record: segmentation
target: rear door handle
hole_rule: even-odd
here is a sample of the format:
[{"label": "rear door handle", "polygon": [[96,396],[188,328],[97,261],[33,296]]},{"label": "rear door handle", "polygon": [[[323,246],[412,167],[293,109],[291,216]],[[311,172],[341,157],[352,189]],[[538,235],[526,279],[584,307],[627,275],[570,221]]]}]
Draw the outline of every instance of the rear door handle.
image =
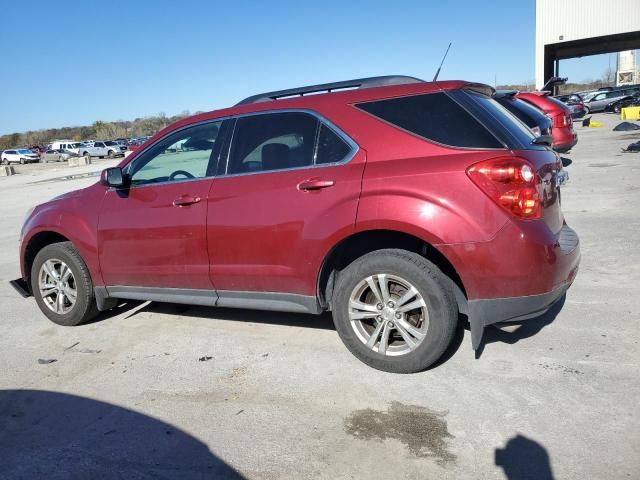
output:
[{"label": "rear door handle", "polygon": [[201,201],[201,198],[196,196],[196,197],[189,195],[184,195],[174,200],[173,205],[178,207],[187,206],[194,204],[195,204]]},{"label": "rear door handle", "polygon": [[314,179],[310,179],[300,182],[297,186],[298,189],[302,191],[311,191],[318,190],[331,187],[335,185],[335,181],[331,180],[323,180],[315,178]]}]

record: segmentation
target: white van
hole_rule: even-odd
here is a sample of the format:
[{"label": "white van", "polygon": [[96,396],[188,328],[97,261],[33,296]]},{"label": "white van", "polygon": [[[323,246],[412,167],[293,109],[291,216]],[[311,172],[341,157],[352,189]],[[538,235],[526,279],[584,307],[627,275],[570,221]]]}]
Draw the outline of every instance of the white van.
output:
[{"label": "white van", "polygon": [[79,155],[79,151],[82,146],[81,142],[76,142],[72,140],[57,140],[53,142],[46,149],[57,150],[64,150],[72,152]]}]

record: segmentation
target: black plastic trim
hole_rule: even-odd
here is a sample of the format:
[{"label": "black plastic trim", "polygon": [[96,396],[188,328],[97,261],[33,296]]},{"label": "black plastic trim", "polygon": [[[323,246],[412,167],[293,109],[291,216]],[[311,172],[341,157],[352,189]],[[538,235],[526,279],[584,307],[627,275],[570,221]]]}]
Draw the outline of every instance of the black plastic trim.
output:
[{"label": "black plastic trim", "polygon": [[153,301],[196,305],[292,312],[318,314],[323,311],[316,297],[296,294],[275,292],[223,291],[219,291],[203,289],[191,289],[124,286],[109,286],[107,287],[96,287],[95,292],[99,310],[105,310],[116,306],[109,300],[116,299],[124,299],[144,301]]},{"label": "black plastic trim", "polygon": [[540,316],[549,309],[565,294],[571,284],[565,284],[547,293],[528,296],[490,299],[468,300],[468,314],[471,331],[472,347],[475,351],[479,347],[484,327],[495,323],[526,320]]},{"label": "black plastic trim", "polygon": [[306,94],[325,92],[329,93],[335,90],[341,90],[357,88],[369,88],[393,85],[399,85],[421,83],[425,81],[414,77],[397,75],[369,77],[330,83],[313,85],[276,91],[261,93],[245,98],[235,106],[276,100],[279,98],[302,96]]},{"label": "black plastic trim", "polygon": [[30,291],[29,286],[25,280],[21,278],[17,279],[9,282],[12,287],[24,298],[28,298],[32,296]]}]

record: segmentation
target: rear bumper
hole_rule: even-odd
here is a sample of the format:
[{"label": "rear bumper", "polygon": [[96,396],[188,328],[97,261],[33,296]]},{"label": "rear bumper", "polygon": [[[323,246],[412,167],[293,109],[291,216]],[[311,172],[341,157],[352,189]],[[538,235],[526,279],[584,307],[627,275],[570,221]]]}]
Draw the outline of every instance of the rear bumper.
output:
[{"label": "rear bumper", "polygon": [[468,313],[470,321],[472,340],[472,347],[475,351],[479,347],[484,327],[492,324],[511,321],[523,321],[541,316],[563,297],[572,283],[569,282],[547,293],[520,297],[477,300],[468,301]]},{"label": "rear bumper", "polygon": [[482,244],[466,245],[461,248],[442,247],[442,252],[450,258],[458,257],[457,269],[467,294],[467,301],[459,306],[461,312],[467,314],[471,329],[472,347],[478,349],[485,326],[506,321],[518,321],[536,317],[542,314],[563,296],[576,277],[580,261],[579,237],[566,223],[555,235],[541,222],[510,223],[492,242]]},{"label": "rear bumper", "polygon": [[553,148],[554,150],[560,153],[565,153],[572,149],[576,145],[578,141],[577,133],[572,132],[570,136],[563,136],[557,140],[554,137]]}]

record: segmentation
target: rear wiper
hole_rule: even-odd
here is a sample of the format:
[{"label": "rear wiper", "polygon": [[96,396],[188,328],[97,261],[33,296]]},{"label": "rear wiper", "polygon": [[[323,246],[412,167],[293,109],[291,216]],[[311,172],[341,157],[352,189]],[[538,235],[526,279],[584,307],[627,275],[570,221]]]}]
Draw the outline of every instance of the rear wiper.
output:
[{"label": "rear wiper", "polygon": [[552,137],[549,135],[541,135],[534,138],[531,142],[531,144],[538,145],[542,145],[551,146],[552,144]]}]

